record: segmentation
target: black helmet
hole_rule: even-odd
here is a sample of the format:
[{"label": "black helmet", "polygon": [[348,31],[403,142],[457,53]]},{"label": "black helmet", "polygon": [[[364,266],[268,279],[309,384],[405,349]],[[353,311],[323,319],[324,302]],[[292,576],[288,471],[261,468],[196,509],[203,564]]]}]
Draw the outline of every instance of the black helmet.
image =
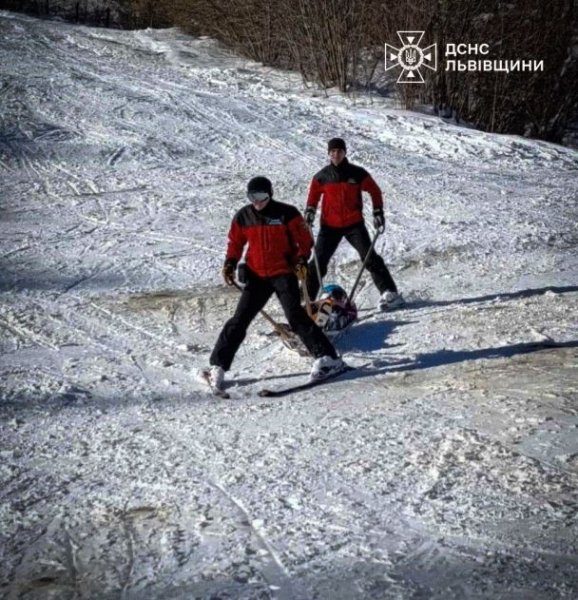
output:
[{"label": "black helmet", "polygon": [[347,150],[345,141],[341,138],[332,138],[328,143],[328,152],[329,152],[334,149],[339,149],[344,151],[345,153]]},{"label": "black helmet", "polygon": [[273,192],[271,181],[267,178],[262,176],[258,176],[253,178],[248,182],[247,189],[247,194],[262,192],[269,194],[272,198]]}]

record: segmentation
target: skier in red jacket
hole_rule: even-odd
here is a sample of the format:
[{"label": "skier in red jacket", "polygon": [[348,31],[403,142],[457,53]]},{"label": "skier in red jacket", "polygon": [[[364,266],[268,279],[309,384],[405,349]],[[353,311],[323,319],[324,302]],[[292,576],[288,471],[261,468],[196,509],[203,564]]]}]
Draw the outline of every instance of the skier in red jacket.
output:
[{"label": "skier in red jacket", "polygon": [[[349,162],[346,156],[346,144],[342,138],[333,138],[328,143],[328,151],[330,163],[316,174],[311,181],[304,217],[309,227],[313,225],[318,204],[322,202],[320,228],[315,247],[321,277],[325,276],[328,264],[343,237],[356,249],[363,261],[371,246],[370,237],[364,222],[362,192],[370,193],[373,209],[373,217],[376,230],[383,230],[385,225],[382,192],[371,176],[366,170]],[[403,300],[390,273],[381,256],[372,250],[366,264],[374,282],[380,293],[379,308],[385,310],[399,307],[403,304]],[[315,264],[313,260],[309,265],[307,287],[310,298],[316,298],[320,284]]]},{"label": "skier in red jacket", "polygon": [[248,182],[247,195],[251,202],[236,213],[231,224],[227,251],[222,273],[225,281],[229,286],[235,283],[235,270],[247,245],[246,260],[247,281],[233,317],[225,323],[210,357],[209,384],[216,389],[222,389],[225,372],[229,370],[235,355],[246,334],[247,328],[272,295],[276,293],[291,328],[300,338],[315,359],[311,373],[311,379],[321,379],[343,369],[345,365],[326,336],[307,314],[301,304],[297,274],[304,280],[307,270],[307,263],[313,244],[313,238],[299,211],[293,206],[273,200],[272,184],[266,177],[255,177]]}]

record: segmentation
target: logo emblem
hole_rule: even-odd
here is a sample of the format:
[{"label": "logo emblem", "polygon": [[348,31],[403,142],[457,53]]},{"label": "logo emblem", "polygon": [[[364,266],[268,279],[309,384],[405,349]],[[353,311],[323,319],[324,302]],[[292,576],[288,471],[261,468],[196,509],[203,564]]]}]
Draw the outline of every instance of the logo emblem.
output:
[{"label": "logo emblem", "polygon": [[397,81],[399,83],[425,83],[420,69],[422,66],[435,71],[437,68],[437,45],[434,43],[427,47],[422,49],[419,45],[424,35],[425,31],[398,31],[397,34],[401,41],[402,45],[399,49],[386,43],[385,46],[385,72],[395,67],[401,67],[402,71]]}]

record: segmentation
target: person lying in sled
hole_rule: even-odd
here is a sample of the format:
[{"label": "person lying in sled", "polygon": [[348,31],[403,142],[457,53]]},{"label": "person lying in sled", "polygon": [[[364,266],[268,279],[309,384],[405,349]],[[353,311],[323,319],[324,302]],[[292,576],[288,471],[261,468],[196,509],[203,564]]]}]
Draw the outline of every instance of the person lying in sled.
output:
[{"label": "person lying in sled", "polygon": [[331,336],[343,331],[351,324],[357,320],[358,312],[355,303],[349,300],[347,292],[340,286],[336,284],[324,285],[320,298],[313,303],[314,320],[318,326],[322,328],[326,335]]}]

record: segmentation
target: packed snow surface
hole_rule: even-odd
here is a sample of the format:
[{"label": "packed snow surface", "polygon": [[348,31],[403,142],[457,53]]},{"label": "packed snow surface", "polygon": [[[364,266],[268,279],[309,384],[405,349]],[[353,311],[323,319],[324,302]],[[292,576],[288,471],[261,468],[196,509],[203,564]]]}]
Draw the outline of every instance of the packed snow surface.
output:
[{"label": "packed snow surface", "polygon": [[[304,89],[298,76],[235,57],[210,39],[193,39],[175,31],[111,31],[38,20],[4,12],[0,14],[0,240],[1,335],[0,596],[10,598],[464,599],[549,599],[578,597],[578,318],[578,153],[543,142],[483,133],[426,115],[401,111],[391,102],[361,96],[352,100]],[[347,139],[350,159],[368,169],[385,192],[387,228],[377,245],[406,298],[406,309],[376,313],[377,292],[366,276],[357,299],[362,321],[337,343],[347,362],[360,368],[314,390],[278,399],[258,398],[258,390],[305,381],[311,361],[284,348],[261,317],[255,321],[228,377],[231,400],[215,400],[197,379],[223,323],[233,311],[239,294],[219,282],[228,228],[232,215],[243,205],[246,180],[260,173],[272,179],[276,198],[303,208],[311,176],[326,163],[326,140],[337,135]],[[327,279],[350,288],[360,264],[352,249],[342,244]],[[269,312],[281,319],[278,304],[270,303]]]}]

